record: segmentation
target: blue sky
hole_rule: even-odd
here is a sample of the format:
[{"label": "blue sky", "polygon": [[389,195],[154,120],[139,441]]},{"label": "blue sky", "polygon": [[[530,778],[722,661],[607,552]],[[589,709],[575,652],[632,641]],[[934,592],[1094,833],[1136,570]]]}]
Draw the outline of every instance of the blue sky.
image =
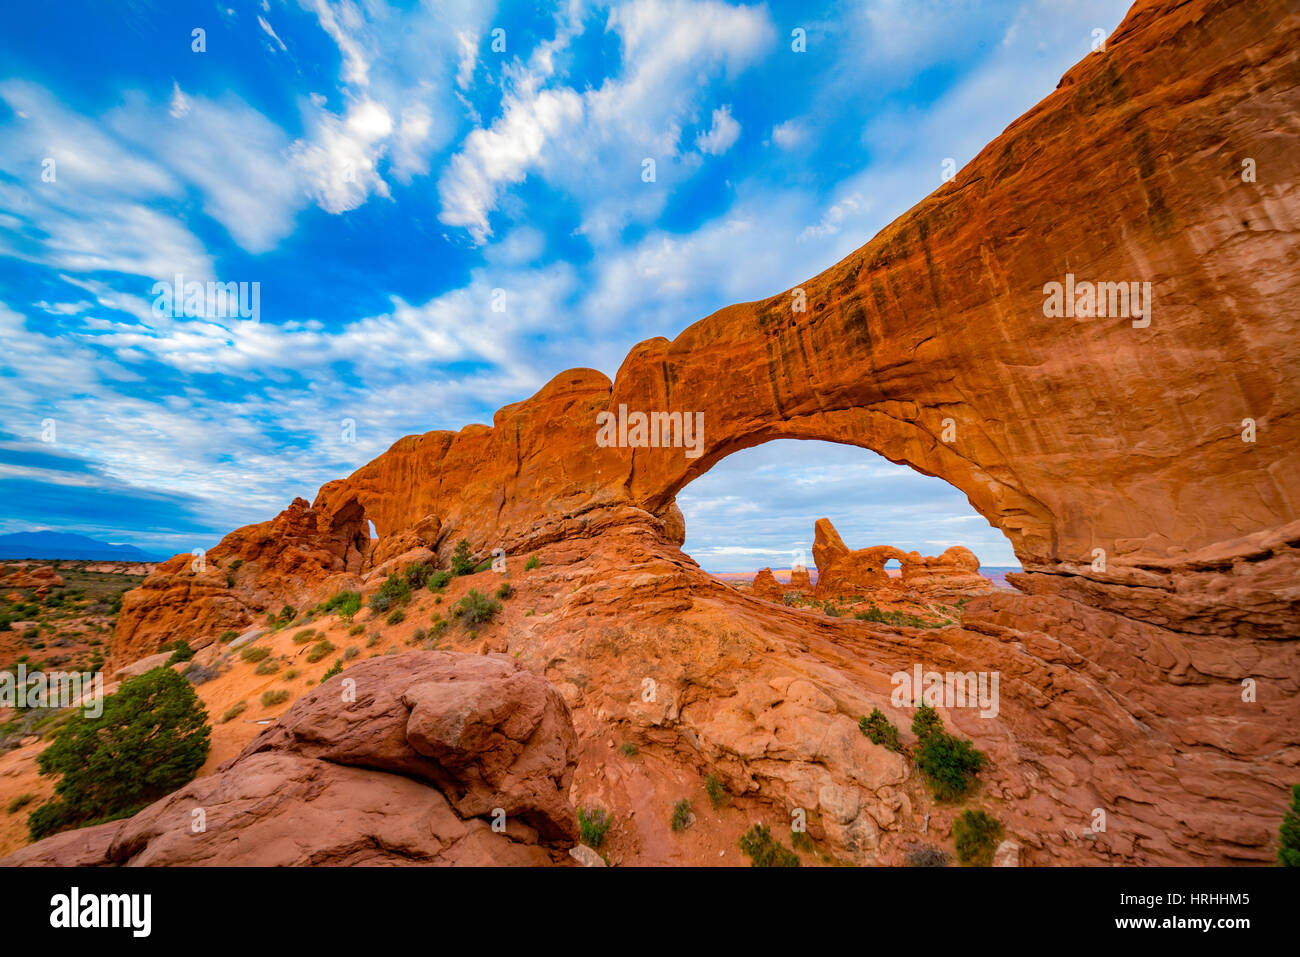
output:
[{"label": "blue sky", "polygon": [[[1062,0],[731,4],[707,0],[639,0],[565,5],[304,0],[87,3],[9,8],[0,51],[0,533],[50,526],[166,552],[208,547],[230,528],[262,519],[376,456],[401,435],[488,421],[497,407],[528,396],[563,368],[587,365],[612,375],[636,341],[676,333],[719,307],[792,286],[839,260],[940,184],[944,159],[963,165],[1092,49],[1093,30],[1113,31],[1127,4]],[[1012,564],[1010,548],[953,489],[862,451],[809,442],[796,458],[776,443],[729,458],[681,494],[691,554],[715,571],[769,564],[810,538],[813,518],[830,515],[851,545],[894,544],[934,553],[942,542],[970,544],[987,564]],[[258,320],[155,314],[153,284],[180,274],[187,280],[260,283]],[[642,181],[644,159],[655,159],[655,182]],[[805,31],[806,51],[791,50],[794,29]],[[505,311],[493,311],[493,290],[505,290]]]}]

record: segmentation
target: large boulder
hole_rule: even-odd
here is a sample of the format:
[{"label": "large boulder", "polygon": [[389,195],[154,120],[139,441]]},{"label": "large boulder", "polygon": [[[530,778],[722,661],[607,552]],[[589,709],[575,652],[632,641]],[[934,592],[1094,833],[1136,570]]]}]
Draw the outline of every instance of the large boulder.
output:
[{"label": "large boulder", "polygon": [[579,834],[568,794],[576,762],[577,742],[567,706],[552,685],[505,657],[438,652],[413,652],[360,662],[297,701],[284,716],[210,776],[199,778],[128,819],[57,835],[0,859],[0,866],[203,865],[509,864],[514,865],[565,864]]}]

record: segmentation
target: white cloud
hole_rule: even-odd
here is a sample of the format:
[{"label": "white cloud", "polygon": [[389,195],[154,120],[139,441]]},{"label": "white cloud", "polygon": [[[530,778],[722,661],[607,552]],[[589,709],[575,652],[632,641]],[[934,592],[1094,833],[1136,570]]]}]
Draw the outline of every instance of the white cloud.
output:
[{"label": "white cloud", "polygon": [[726,152],[738,140],[741,126],[731,115],[729,105],[714,110],[712,114],[712,125],[709,130],[698,135],[696,141],[697,148],[703,153],[717,156]]},{"label": "white cloud", "polygon": [[[555,40],[534,52],[526,66],[507,71],[502,113],[489,128],[471,131],[439,181],[442,222],[467,229],[477,244],[492,234],[489,219],[507,188],[535,172],[552,185],[579,199],[583,221],[580,231],[599,244],[610,242],[629,217],[650,218],[663,206],[666,190],[647,188],[640,178],[643,158],[656,159],[658,180],[667,180],[679,153],[682,124],[692,115],[706,77],[731,75],[747,67],[777,35],[763,7],[733,7],[715,0],[633,0],[610,11],[606,29],[621,39],[623,56],[619,74],[581,93],[567,86],[550,85],[557,55],[581,27],[561,19]],[[717,140],[705,140],[720,151],[734,141],[739,125],[728,115],[719,122]]]},{"label": "white cloud", "polygon": [[367,99],[352,104],[343,117],[322,109],[314,115],[315,127],[310,138],[295,142],[289,150],[295,165],[305,179],[310,194],[326,212],[338,213],[355,208],[365,202],[372,191],[387,198],[390,189],[378,172],[378,162],[386,148],[385,141],[394,129],[392,118],[382,105]]},{"label": "white cloud", "polygon": [[772,130],[771,139],[780,149],[791,150],[797,148],[807,139],[808,133],[806,126],[800,121],[793,119],[777,125]]}]

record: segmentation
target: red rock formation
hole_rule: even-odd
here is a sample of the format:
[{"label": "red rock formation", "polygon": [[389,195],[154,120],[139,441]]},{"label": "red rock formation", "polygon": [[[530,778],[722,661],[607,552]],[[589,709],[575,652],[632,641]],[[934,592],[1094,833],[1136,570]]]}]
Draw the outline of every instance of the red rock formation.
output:
[{"label": "red rock formation", "polygon": [[44,598],[52,588],[62,587],[65,582],[52,566],[30,566],[19,564],[0,564],[0,587],[20,589],[33,589],[38,597]]},{"label": "red rock formation", "polygon": [[806,567],[800,566],[792,568],[791,573],[790,590],[796,591],[802,594],[811,593],[812,589],[812,584],[809,571]]},{"label": "red rock formation", "polygon": [[[888,689],[888,671],[917,660],[1008,674],[1000,717],[960,728],[992,755],[988,800],[1004,802],[1031,864],[1072,859],[1141,862],[1263,860],[1295,760],[1283,736],[1300,724],[1296,624],[1300,617],[1300,396],[1294,386],[1300,351],[1292,317],[1300,289],[1295,233],[1300,217],[1300,155],[1285,132],[1300,101],[1300,15],[1282,1],[1154,0],[1137,4],[1100,52],[1085,56],[1050,94],[945,184],[843,261],[800,285],[808,310],[794,312],[795,290],[723,309],[670,340],[655,338],[633,348],[613,381],[592,369],[563,372],[530,399],[499,409],[492,424],[402,438],[381,456],[271,523],[234,532],[213,553],[215,566],[246,554],[232,590],[173,558],[124,604],[113,655],[146,654],[174,635],[206,632],[367,568],[365,518],[403,555],[417,526],[436,518],[435,552],[444,558],[462,537],[478,550],[545,551],[575,579],[554,614],[514,636],[525,662],[581,702],[580,734],[623,720],[778,806],[825,809],[825,838],[852,857],[885,853],[891,830],[912,828],[906,769],[862,748],[852,719]],[[821,439],[861,446],[952,483],[1010,540],[1026,573],[1010,579],[1027,593],[974,598],[960,628],[915,633],[826,620],[749,600],[705,576],[677,551],[685,533],[675,494],[729,453],[777,438]],[[607,448],[596,443],[596,414],[619,408],[705,413],[703,455],[688,459],[681,448]],[[1152,283],[1151,322],[1047,316],[1046,283],[1079,280]],[[1060,842],[1099,805],[1127,823],[1083,844]],[[649,670],[678,690],[647,709],[634,691]],[[1246,678],[1268,686],[1258,705],[1240,700]],[[861,761],[872,768],[868,787],[851,776]],[[1243,419],[1257,423],[1257,441],[1242,442]],[[970,570],[964,557],[944,554],[949,568]],[[1260,174],[1240,176],[1247,156]]]},{"label": "red rock formation", "polygon": [[773,574],[770,568],[763,568],[756,575],[751,586],[754,596],[768,600],[779,601],[784,597],[782,587]]},{"label": "red rock formation", "polygon": [[183,637],[197,650],[228,629],[240,630],[255,622],[269,610],[277,613],[287,604],[299,609],[320,594],[358,584],[370,544],[364,514],[355,501],[327,511],[312,508],[301,497],[271,521],[235,530],[201,558],[181,553],[164,563],[138,588],[125,593],[113,641],[110,669],[156,651],[165,643]]},{"label": "red rock formation", "polygon": [[[567,798],[578,748],[568,709],[554,688],[510,659],[436,652],[415,652],[360,662],[303,698],[218,773],[198,779],[131,818],[50,837],[0,860],[0,866],[197,865],[503,865],[570,864],[567,851],[577,840],[576,818]],[[206,810],[206,831],[194,834],[190,825],[193,807]],[[344,679],[355,682],[355,700],[341,699]],[[505,831],[493,831],[492,822],[504,814]]]},{"label": "red rock formation", "polygon": [[[882,589],[894,592],[911,591],[922,597],[951,598],[977,593],[992,587],[992,582],[979,574],[979,559],[964,546],[952,546],[939,557],[925,557],[916,552],[907,553],[889,546],[879,546],[850,551],[828,519],[822,518],[815,523],[814,559],[818,568],[818,582],[815,595],[818,599],[837,598],[859,595],[868,597]],[[901,567],[901,578],[893,578],[884,568],[890,559],[897,559]]]}]

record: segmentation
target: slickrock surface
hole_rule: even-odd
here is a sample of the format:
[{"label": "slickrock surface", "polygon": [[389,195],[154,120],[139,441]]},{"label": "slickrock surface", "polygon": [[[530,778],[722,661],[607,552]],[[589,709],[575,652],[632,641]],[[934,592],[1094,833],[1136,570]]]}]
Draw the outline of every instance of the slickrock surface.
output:
[{"label": "slickrock surface", "polygon": [[[441,652],[412,652],[360,663],[306,695],[234,759],[126,820],[56,835],[1,859],[0,865],[349,865],[368,864],[529,865],[566,863],[577,838],[576,818],[568,799],[578,748],[568,709],[554,688],[508,659]],[[204,810],[203,830],[192,829],[194,809]],[[503,813],[504,832],[493,831],[492,820]],[[346,680],[353,682],[354,700],[345,700]]]},{"label": "slickrock surface", "polygon": [[[716,775],[780,827],[794,808],[810,812],[810,832],[843,859],[892,862],[923,826],[942,839],[955,808],[931,808],[907,761],[860,736],[855,719],[878,705],[906,731],[910,710],[889,709],[890,674],[912,668],[1001,673],[1001,706],[993,718],[957,708],[944,719],[991,755],[977,803],[997,813],[1028,864],[1264,862],[1300,761],[1300,402],[1294,302],[1300,301],[1300,152],[1293,147],[1300,96],[1300,12],[1281,0],[1138,2],[1101,51],[1084,57],[1049,95],[949,181],[843,261],[801,285],[808,310],[793,312],[794,290],[720,310],[671,340],[656,338],[633,347],[613,381],[593,369],[562,372],[530,399],[501,408],[491,424],[405,437],[373,461],[272,520],[227,535],[196,572],[188,555],[166,563],[124,603],[109,668],[157,651],[165,640],[247,627],[286,603],[297,607],[424,554],[446,561],[457,541],[543,560],[525,596],[540,613],[487,627],[475,641],[516,654],[527,669],[553,681],[571,706],[582,750],[578,787],[635,803],[639,779],[611,755],[616,731],[675,774]],[[950,482],[1011,541],[1025,572],[1008,578],[1023,591],[971,598],[959,626],[926,631],[842,620],[761,602],[714,581],[679,551],[686,529],[673,499],[681,488],[729,453],[777,438],[821,439],[861,446]],[[1045,317],[1044,286],[1069,274],[1088,281],[1152,283],[1150,321]],[[598,447],[596,413],[618,409],[704,412],[704,450]],[[673,845],[638,814],[637,841],[671,859]],[[270,761],[308,761],[271,751],[244,758],[214,781]],[[1105,833],[1086,831],[1096,808],[1109,816]],[[965,555],[944,554],[946,567],[970,570]],[[1257,423],[1256,442],[1242,441],[1244,419]],[[1242,179],[1244,158],[1255,160],[1255,181]],[[374,547],[362,530],[370,519],[381,537]]]}]

